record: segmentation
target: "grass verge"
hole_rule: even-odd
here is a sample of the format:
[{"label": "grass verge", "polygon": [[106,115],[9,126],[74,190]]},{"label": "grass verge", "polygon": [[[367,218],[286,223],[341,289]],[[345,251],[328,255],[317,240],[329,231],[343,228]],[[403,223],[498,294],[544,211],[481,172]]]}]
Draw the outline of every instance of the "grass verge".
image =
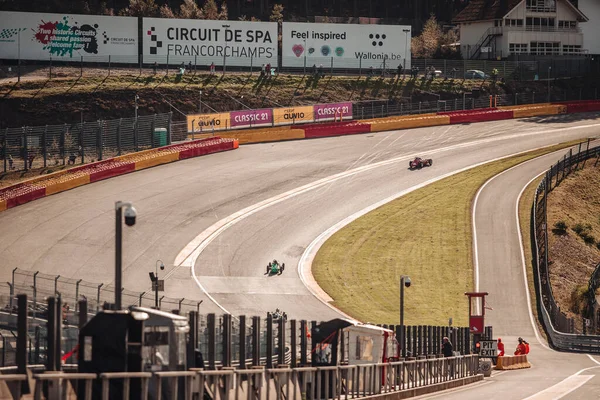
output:
[{"label": "grass verge", "polygon": [[377,323],[398,324],[399,318],[398,283],[401,275],[409,275],[413,283],[410,289],[410,296],[405,297],[405,324],[436,325],[445,324],[451,316],[457,326],[467,326],[468,305],[463,292],[473,290],[473,274],[471,208],[473,199],[477,191],[486,180],[511,167],[533,158],[571,146],[577,142],[569,142],[529,152],[513,157],[493,162],[447,178],[404,196],[358,219],[331,237],[318,252],[312,267],[313,274],[321,286],[334,300],[333,305],[361,321]]}]

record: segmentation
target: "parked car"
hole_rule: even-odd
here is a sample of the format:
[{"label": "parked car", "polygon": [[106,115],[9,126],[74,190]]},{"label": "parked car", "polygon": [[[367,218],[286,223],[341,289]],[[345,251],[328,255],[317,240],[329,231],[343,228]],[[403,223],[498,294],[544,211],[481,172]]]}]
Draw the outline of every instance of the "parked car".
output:
[{"label": "parked car", "polygon": [[482,71],[478,70],[469,70],[465,72],[465,79],[491,79],[490,75],[487,74]]}]

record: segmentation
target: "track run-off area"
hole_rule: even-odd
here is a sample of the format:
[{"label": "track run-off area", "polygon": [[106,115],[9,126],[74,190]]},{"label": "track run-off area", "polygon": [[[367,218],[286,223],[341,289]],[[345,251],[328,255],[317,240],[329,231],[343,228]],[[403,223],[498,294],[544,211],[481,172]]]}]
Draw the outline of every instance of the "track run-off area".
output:
[{"label": "track run-off area", "polygon": [[[124,288],[136,291],[150,291],[149,271],[153,271],[157,259],[165,262],[165,296],[204,300],[200,312],[263,315],[280,307],[292,319],[327,320],[341,315],[321,300],[326,297],[305,272],[321,240],[345,219],[437,180],[482,163],[558,143],[598,136],[600,120],[596,114],[574,114],[558,116],[407,130],[298,141],[245,145],[234,151],[182,161],[106,180],[41,199],[0,213],[0,242],[1,278],[10,282],[13,267],[108,285],[114,280],[114,201],[132,201],[139,212],[136,226],[124,229]],[[479,289],[489,293],[494,310],[487,313],[486,325],[491,325],[510,351],[518,336],[527,337],[532,346],[530,370],[495,373],[493,377],[473,386],[434,396],[439,398],[540,399],[596,399],[600,393],[600,362],[589,356],[560,353],[548,349],[534,329],[525,277],[525,261],[530,257],[522,252],[516,206],[523,189],[531,180],[548,169],[565,151],[560,151],[518,165],[490,180],[478,194],[473,216]],[[408,160],[417,156],[435,159],[433,166],[417,171],[407,170]],[[283,275],[270,277],[264,274],[267,263],[275,258],[287,265]]]}]

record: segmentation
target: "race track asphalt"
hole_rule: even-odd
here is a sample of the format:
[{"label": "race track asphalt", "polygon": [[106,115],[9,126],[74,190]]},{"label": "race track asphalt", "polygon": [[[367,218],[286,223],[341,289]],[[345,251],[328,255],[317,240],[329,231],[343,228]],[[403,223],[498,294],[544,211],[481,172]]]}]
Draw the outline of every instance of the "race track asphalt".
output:
[{"label": "race track asphalt", "polygon": [[[0,213],[0,278],[9,282],[13,267],[109,285],[114,279],[114,201],[131,200],[138,210],[138,223],[132,228],[124,227],[124,285],[127,290],[149,291],[148,271],[153,271],[157,258],[166,263],[166,296],[203,300],[201,313],[229,311],[233,314],[262,315],[279,307],[292,318],[326,320],[339,314],[325,306],[308,291],[299,279],[297,264],[307,246],[320,234],[346,217],[379,201],[428,180],[482,162],[524,151],[574,139],[597,136],[600,126],[597,114],[583,114],[367,134],[343,137],[242,146],[239,150],[179,162],[111,179],[55,195]],[[523,376],[514,372],[498,374],[495,379],[506,383],[492,391],[490,380],[471,394],[478,398],[521,398],[552,385],[593,363],[584,355],[565,355],[570,364],[564,370],[556,352],[550,352],[547,359],[532,359],[535,367],[526,372],[537,383],[528,391],[515,390]],[[229,216],[261,202],[267,205],[231,223],[206,246],[192,266],[198,280],[208,295],[201,290],[191,275],[190,266],[174,265],[176,257],[199,235]],[[506,320],[498,320],[490,313],[496,333],[504,335],[509,349],[512,337],[526,335],[532,344],[532,331],[526,331],[525,315],[520,313],[514,331]],[[417,155],[434,159],[434,166],[418,171],[407,171],[408,160]],[[274,258],[286,263],[286,271],[282,276],[268,277],[264,275],[266,263]],[[505,285],[494,283],[487,289],[483,287],[487,278],[482,261],[481,286],[490,293],[505,290]],[[491,213],[510,223],[515,212],[504,216],[494,208],[499,199],[513,195],[495,195]],[[510,298],[511,309],[496,314],[509,318],[509,310],[526,308],[526,301]],[[521,180],[529,181],[533,175],[529,170],[514,178],[520,183],[510,183],[507,187],[522,190]],[[505,274],[511,285],[525,286],[517,272]],[[495,243],[508,251],[518,251],[513,242]],[[491,299],[495,310],[510,296],[503,296],[501,300]],[[550,157],[535,168],[546,169],[554,160]],[[505,389],[516,397],[498,397]],[[287,192],[292,193],[276,201],[268,201]],[[535,344],[532,352],[544,354]],[[466,391],[452,395],[465,398]],[[334,180],[328,178],[336,174],[344,174]],[[303,185],[303,191],[293,191]]]}]

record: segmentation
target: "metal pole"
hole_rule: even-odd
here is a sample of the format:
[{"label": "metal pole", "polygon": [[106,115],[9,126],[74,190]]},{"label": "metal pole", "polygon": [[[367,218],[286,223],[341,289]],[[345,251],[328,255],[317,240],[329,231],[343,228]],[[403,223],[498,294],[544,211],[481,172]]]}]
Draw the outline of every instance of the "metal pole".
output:
[{"label": "metal pole", "polygon": [[115,306],[116,310],[121,310],[121,298],[122,276],[122,207],[117,202],[115,209],[116,213],[115,226],[115,291]]},{"label": "metal pole", "polygon": [[100,305],[100,296],[101,288],[103,285],[103,283],[102,283],[98,285],[97,292],[97,312],[99,311]]},{"label": "metal pole", "polygon": [[87,300],[78,300],[79,312],[78,314],[79,318],[78,327],[81,329],[87,322]]},{"label": "metal pole", "polygon": [[22,81],[21,80],[21,66],[20,47],[20,34],[21,28],[19,28],[18,31],[18,82]]},{"label": "metal pole", "polygon": [[[17,337],[16,356],[17,374],[27,374],[27,340],[28,326],[27,315],[28,311],[27,306],[27,294],[19,294],[17,297],[18,312],[17,323]],[[23,383],[21,388],[26,390],[26,387]],[[24,390],[23,393],[27,393]]]},{"label": "metal pole", "polygon": [[199,93],[199,98],[198,113],[202,114],[202,90],[200,90]]},{"label": "metal pole", "polygon": [[33,316],[32,316],[34,321],[36,318],[37,298],[37,276],[39,273],[39,271],[36,271],[33,276]]},{"label": "metal pole", "polygon": [[60,277],[60,275],[57,275],[55,278],[54,291],[54,295],[57,296],[58,296],[57,284],[58,280]]},{"label": "metal pole", "polygon": [[46,371],[55,371],[56,345],[56,331],[55,327],[56,319],[56,300],[53,296],[48,299],[48,309],[47,332],[47,342]]},{"label": "metal pole", "polygon": [[82,281],[82,279],[79,279],[76,283],[76,292],[75,297],[76,301],[75,305],[76,307],[75,312],[79,311],[78,310],[77,307],[79,300],[79,286]]}]

